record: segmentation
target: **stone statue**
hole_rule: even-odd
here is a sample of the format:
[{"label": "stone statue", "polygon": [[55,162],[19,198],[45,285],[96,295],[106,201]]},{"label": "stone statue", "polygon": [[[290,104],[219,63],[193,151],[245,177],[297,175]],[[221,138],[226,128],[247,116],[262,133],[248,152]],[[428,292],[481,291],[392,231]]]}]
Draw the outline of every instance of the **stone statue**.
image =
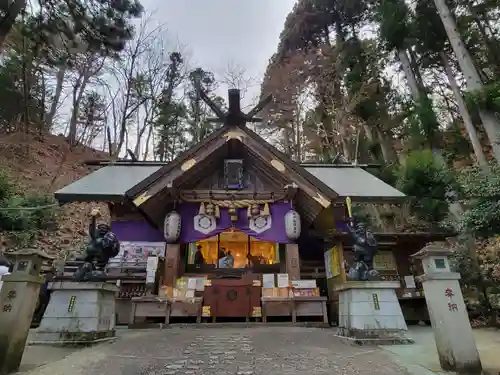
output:
[{"label": "stone statue", "polygon": [[360,222],[356,222],[352,219],[349,220],[348,231],[353,241],[354,263],[350,265],[347,280],[358,281],[371,281],[380,280],[379,273],[373,269],[373,260],[377,250],[377,242],[372,232],[368,229],[364,223]]},{"label": "stone statue", "polygon": [[105,268],[110,258],[116,257],[119,253],[120,244],[115,234],[110,229],[109,225],[105,224],[100,224],[96,225],[96,219],[99,214],[99,210],[93,210],[91,214],[91,223],[89,226],[89,232],[90,238],[86,248],[86,255],[84,259],[84,263],[73,275],[73,280],[81,282],[92,281],[100,281],[104,280],[106,275]]}]

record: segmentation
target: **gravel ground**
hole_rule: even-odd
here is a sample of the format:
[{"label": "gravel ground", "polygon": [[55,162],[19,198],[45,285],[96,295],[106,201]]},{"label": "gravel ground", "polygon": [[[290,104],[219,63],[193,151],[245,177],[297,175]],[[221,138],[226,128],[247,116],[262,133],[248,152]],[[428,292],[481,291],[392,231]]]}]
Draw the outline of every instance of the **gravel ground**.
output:
[{"label": "gravel ground", "polygon": [[175,328],[159,330],[128,331],[115,342],[80,350],[71,354],[60,360],[23,372],[27,375],[98,375],[102,374],[111,375],[206,375],[217,374],[252,375],[261,374],[272,375],[357,374],[376,375],[409,374],[406,370],[398,366],[381,349],[374,347],[360,347],[347,344],[335,337],[332,330],[312,328],[286,327],[253,327],[251,328],[233,328],[201,329]]}]

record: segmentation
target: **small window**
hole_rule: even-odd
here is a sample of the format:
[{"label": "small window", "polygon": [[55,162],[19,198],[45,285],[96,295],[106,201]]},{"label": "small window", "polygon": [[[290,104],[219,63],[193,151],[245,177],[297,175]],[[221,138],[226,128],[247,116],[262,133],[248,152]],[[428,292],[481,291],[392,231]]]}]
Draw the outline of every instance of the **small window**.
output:
[{"label": "small window", "polygon": [[436,269],[444,269],[446,268],[446,264],[445,259],[435,259],[435,265]]},{"label": "small window", "polygon": [[243,160],[239,159],[228,159],[224,161],[224,189],[244,189],[243,183],[244,177],[243,164]]},{"label": "small window", "polygon": [[189,243],[187,262],[188,266],[196,264],[195,259],[196,253],[200,250],[203,260],[203,264],[210,265],[214,268],[218,267],[219,260],[222,255],[218,250],[223,248],[226,252],[230,252],[234,259],[234,264],[233,268],[246,268],[250,266],[263,265],[271,265],[280,263],[278,244],[273,242],[261,241],[249,236],[242,232],[229,230],[213,237],[193,243]]}]

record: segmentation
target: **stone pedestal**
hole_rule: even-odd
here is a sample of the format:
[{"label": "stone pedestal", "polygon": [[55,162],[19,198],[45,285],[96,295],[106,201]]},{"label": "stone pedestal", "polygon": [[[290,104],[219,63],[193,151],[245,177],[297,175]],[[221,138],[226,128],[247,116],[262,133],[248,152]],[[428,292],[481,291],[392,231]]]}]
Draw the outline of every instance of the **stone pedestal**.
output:
[{"label": "stone pedestal", "polygon": [[3,285],[0,294],[0,374],[2,375],[17,371],[20,365],[29,331],[33,314],[36,308],[40,286],[44,281],[43,277],[22,273],[14,273],[2,277]]},{"label": "stone pedestal", "polygon": [[376,343],[407,343],[412,342],[403,335],[407,330],[407,328],[395,290],[400,286],[400,282],[370,281],[351,281],[335,288],[339,295],[339,313],[338,334],[341,336],[358,340],[369,341]]},{"label": "stone pedestal", "polygon": [[36,334],[32,344],[90,344],[111,339],[115,337],[115,292],[119,291],[115,285],[102,282],[87,282],[57,281],[48,285],[52,291],[51,298]]},{"label": "stone pedestal", "polygon": [[423,287],[430,318],[433,328],[436,345],[441,367],[447,371],[454,371],[460,374],[474,375],[482,373],[482,366],[459,283],[460,275],[451,271],[447,257],[453,253],[448,249],[446,244],[435,243],[428,245],[423,249],[412,256],[420,260],[421,258],[425,274],[420,277]]}]

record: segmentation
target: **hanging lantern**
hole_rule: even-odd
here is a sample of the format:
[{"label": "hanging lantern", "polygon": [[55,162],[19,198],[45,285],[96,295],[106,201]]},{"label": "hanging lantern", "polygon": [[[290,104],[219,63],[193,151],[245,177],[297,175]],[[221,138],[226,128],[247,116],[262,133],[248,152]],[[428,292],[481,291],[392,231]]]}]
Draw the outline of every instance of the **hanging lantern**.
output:
[{"label": "hanging lantern", "polygon": [[205,209],[205,214],[208,216],[215,216],[215,206],[214,204],[210,202],[211,203],[206,204]]},{"label": "hanging lantern", "polygon": [[164,236],[168,244],[169,243],[175,243],[179,238],[181,231],[181,218],[180,214],[175,211],[172,211],[165,216],[164,223]]},{"label": "hanging lantern", "polygon": [[286,213],[284,218],[285,220],[285,229],[287,237],[292,240],[295,240],[299,238],[301,231],[301,223],[300,216],[295,210],[291,209]]},{"label": "hanging lantern", "polygon": [[261,212],[260,213],[260,208],[258,204],[252,204],[251,207],[250,212],[251,210],[251,216],[259,216]]}]

